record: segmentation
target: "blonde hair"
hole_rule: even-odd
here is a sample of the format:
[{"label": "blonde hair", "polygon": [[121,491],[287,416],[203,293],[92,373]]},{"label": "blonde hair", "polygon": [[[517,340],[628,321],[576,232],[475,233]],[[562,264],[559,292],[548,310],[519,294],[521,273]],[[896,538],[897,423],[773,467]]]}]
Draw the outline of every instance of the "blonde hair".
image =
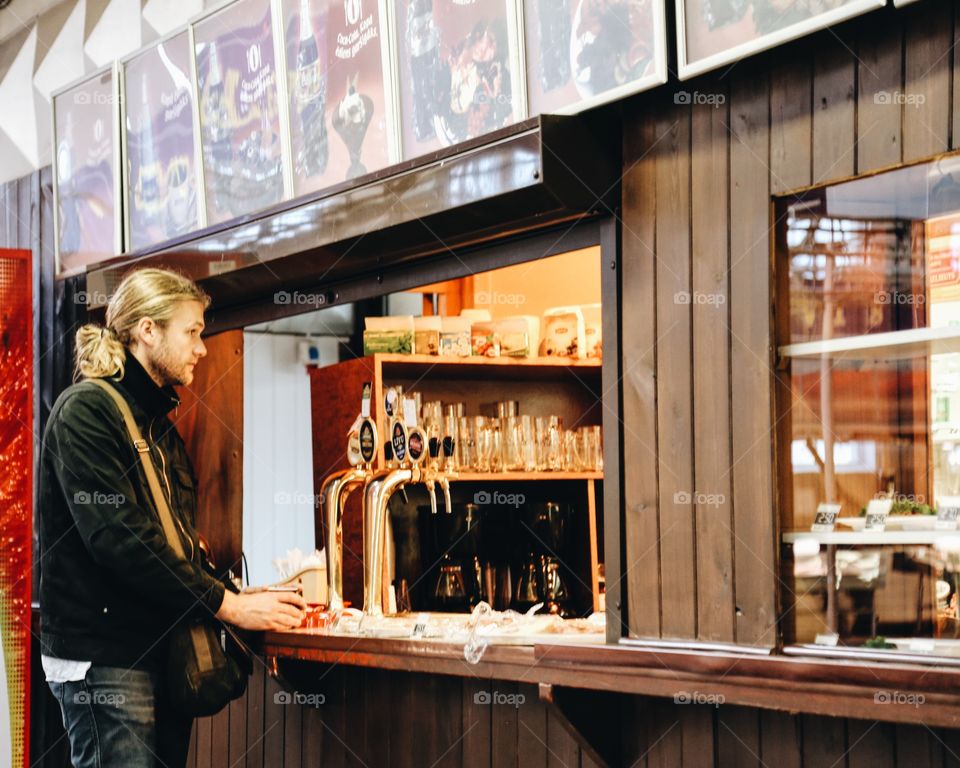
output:
[{"label": "blonde hair", "polygon": [[179,302],[187,300],[200,301],[207,309],[211,298],[196,284],[179,273],[159,268],[145,268],[131,272],[124,278],[111,298],[106,309],[106,325],[102,327],[94,324],[83,325],[76,333],[75,371],[73,379],[110,377],[118,373],[123,376],[126,349],[133,343],[133,332],[142,318],[147,317],[163,329],[175,313]]}]

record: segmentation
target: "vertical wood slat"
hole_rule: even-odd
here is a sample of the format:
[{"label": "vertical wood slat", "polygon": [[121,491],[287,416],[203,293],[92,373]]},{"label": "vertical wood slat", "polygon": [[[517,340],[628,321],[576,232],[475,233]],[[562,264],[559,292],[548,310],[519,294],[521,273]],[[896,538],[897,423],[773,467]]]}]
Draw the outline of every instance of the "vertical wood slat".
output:
[{"label": "vertical wood slat", "polygon": [[263,665],[255,664],[253,674],[250,676],[246,696],[246,744],[244,765],[248,768],[260,768],[263,764],[264,705],[264,694],[265,674]]},{"label": "vertical wood slat", "polygon": [[[491,715],[492,753],[491,768],[519,768],[517,761],[518,725],[518,712],[517,708],[500,703],[493,702]],[[497,693],[512,696],[516,695],[517,688],[516,684],[505,681],[492,681],[491,686]]]},{"label": "vertical wood slat", "polygon": [[747,766],[776,765],[761,759],[759,712],[750,708],[734,706],[725,706],[718,709],[717,724],[717,768]]},{"label": "vertical wood slat", "polygon": [[230,716],[229,707],[225,707],[223,710],[210,718],[210,745],[211,765],[216,766],[223,765],[227,760],[229,752],[229,726]]},{"label": "vertical wood slat", "polygon": [[395,710],[392,706],[392,695],[397,686],[393,685],[397,675],[386,670],[366,669],[364,677],[364,688],[366,699],[364,711],[364,729],[366,733],[365,754],[371,765],[390,765],[391,744],[389,738],[384,738],[384,723],[388,722]]},{"label": "vertical wood slat", "polygon": [[[653,148],[655,125],[652,119],[642,116],[639,110],[627,112],[634,118],[625,131],[624,157],[627,168],[622,184],[624,222],[631,222],[622,231],[622,282],[621,323],[623,402],[623,465],[633,468],[624,476],[624,554],[623,573],[629,573],[629,584],[618,585],[626,591],[628,632],[634,636],[658,637],[660,633],[660,578],[657,488],[656,306],[655,300],[656,258],[655,250],[656,156]],[[615,579],[608,581],[608,600],[622,599],[610,586],[617,587]]]},{"label": "vertical wood slat", "polygon": [[855,173],[856,145],[855,106],[856,102],[856,60],[847,41],[832,36],[824,47],[818,49],[814,58],[813,81],[812,145],[813,149],[813,183],[822,183],[851,176]]},{"label": "vertical wood slat", "polygon": [[856,720],[850,720],[848,726],[848,768],[894,768],[895,762],[895,728],[890,724]]},{"label": "vertical wood slat", "polygon": [[694,543],[694,507],[689,502],[693,492],[691,388],[691,307],[680,298],[690,292],[690,245],[689,230],[690,196],[690,111],[688,107],[664,107],[657,121],[656,168],[657,209],[656,224],[657,346],[665,352],[657,355],[657,414],[662,616],[662,634],[669,637],[692,638],[696,636],[696,559]]},{"label": "vertical wood slat", "polygon": [[777,768],[801,768],[802,754],[802,725],[799,717],[780,712],[764,711],[759,714],[760,724],[760,744],[761,756],[765,764]]},{"label": "vertical wood slat", "polygon": [[196,764],[197,768],[213,768],[211,745],[211,718],[206,717],[196,719]]},{"label": "vertical wood slat", "polygon": [[942,743],[938,735],[926,727],[907,725],[896,725],[895,729],[896,737],[896,765],[901,766],[910,766],[910,768],[940,768],[944,765]]},{"label": "vertical wood slat", "polygon": [[680,720],[681,744],[683,765],[692,768],[713,768],[719,756],[715,749],[715,721],[714,716],[717,710],[713,706],[698,704],[688,704],[681,707],[677,707]]},{"label": "vertical wood slat", "polygon": [[812,83],[809,55],[804,48],[797,58],[774,68],[771,73],[770,100],[770,165],[771,193],[776,194],[811,184],[811,153],[812,119],[811,113]]},{"label": "vertical wood slat", "polygon": [[662,702],[652,699],[645,699],[640,710],[642,720],[646,726],[647,735],[645,747],[645,757],[647,768],[674,768],[683,764],[683,746],[682,737],[683,731],[677,707],[664,706]]},{"label": "vertical wood slat", "polygon": [[461,712],[462,724],[461,760],[464,768],[486,768],[491,765],[491,708],[489,704],[485,705],[478,703],[478,694],[489,691],[489,681],[473,678],[464,678],[462,682],[462,708]]},{"label": "vertical wood slat", "polygon": [[[283,751],[285,734],[284,719],[286,714],[300,707],[296,703],[282,704],[283,697],[277,695],[283,692],[276,680],[269,676],[265,670],[260,674],[264,674],[264,726],[263,749],[263,763],[266,768],[280,768],[283,764]],[[214,755],[217,756],[217,747],[215,739],[214,750]],[[226,750],[220,754],[226,754]]]},{"label": "vertical wood slat", "polygon": [[547,721],[547,747],[548,755],[547,764],[548,768],[579,768],[580,762],[580,752],[576,742],[558,718],[548,708]]},{"label": "vertical wood slat", "polygon": [[847,750],[846,733],[846,720],[819,716],[804,715],[802,718],[804,738],[803,745],[803,764],[805,768],[812,768],[821,766],[844,765],[844,756]]},{"label": "vertical wood slat", "polygon": [[756,298],[771,295],[769,213],[770,178],[769,81],[766,75],[750,73],[735,79],[730,86],[730,325],[731,427],[732,449],[730,475],[733,496],[735,577],[733,586],[738,604],[736,638],[741,644],[773,646],[776,639],[776,594],[777,590],[774,487],[772,461],[773,407],[771,395],[771,305]]},{"label": "vertical wood slat", "polygon": [[228,708],[229,712],[228,756],[230,765],[242,765],[242,759],[246,752],[247,736],[247,707],[246,698],[248,694],[231,702]]},{"label": "vertical wood slat", "polygon": [[902,153],[902,134],[901,121],[903,106],[892,96],[901,90],[902,72],[903,30],[899,24],[892,23],[887,14],[877,14],[864,20],[857,47],[858,68],[857,72],[858,92],[857,115],[857,173],[864,173],[900,162]]},{"label": "vertical wood slat", "polygon": [[519,706],[518,717],[518,728],[517,763],[523,768],[546,768],[548,759],[547,738],[547,706],[539,701],[537,686],[519,684],[517,693],[524,696],[524,702]]},{"label": "vertical wood slat", "polygon": [[[325,707],[300,707],[302,731],[301,765],[305,768],[324,768],[332,764],[325,752],[327,739],[323,721],[325,714]],[[327,696],[332,694],[328,686],[324,686],[324,691]]]},{"label": "vertical wood slat", "polygon": [[906,24],[904,86],[903,159],[907,162],[946,151],[950,146],[951,112],[951,47],[953,43],[953,3],[919,3],[905,10],[901,17]]},{"label": "vertical wood slat", "polygon": [[729,265],[726,233],[728,225],[728,108],[725,92],[721,103],[693,106],[691,131],[694,150],[691,158],[692,290],[689,296],[693,327],[693,371],[700,375],[693,376],[694,480],[690,502],[696,511],[696,532],[698,637],[707,640],[733,642],[735,626],[732,517],[729,472],[730,465],[729,358]]},{"label": "vertical wood slat", "polygon": [[283,768],[301,768],[302,764],[303,720],[303,708],[299,706],[292,706],[285,711],[284,720],[283,751]]}]

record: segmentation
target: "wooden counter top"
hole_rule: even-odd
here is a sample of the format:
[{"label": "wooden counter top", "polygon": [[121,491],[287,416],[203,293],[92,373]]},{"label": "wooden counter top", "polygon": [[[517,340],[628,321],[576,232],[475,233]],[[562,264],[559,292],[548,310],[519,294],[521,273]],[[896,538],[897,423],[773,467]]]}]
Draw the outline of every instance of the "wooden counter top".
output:
[{"label": "wooden counter top", "polygon": [[462,645],[426,640],[401,640],[332,636],[299,632],[265,634],[263,648],[264,655],[287,659],[504,680],[540,684],[546,690],[555,687],[673,698],[677,702],[703,699],[729,705],[750,706],[776,710],[907,723],[922,722],[932,727],[960,727],[960,669],[929,665],[804,658],[729,652],[542,643],[531,646],[490,645],[477,665],[465,662]]}]

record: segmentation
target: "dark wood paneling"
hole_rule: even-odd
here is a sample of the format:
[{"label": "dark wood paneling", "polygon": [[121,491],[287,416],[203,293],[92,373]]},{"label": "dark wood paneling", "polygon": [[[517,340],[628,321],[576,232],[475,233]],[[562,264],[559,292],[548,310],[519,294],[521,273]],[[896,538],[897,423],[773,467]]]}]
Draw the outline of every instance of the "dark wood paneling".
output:
[{"label": "dark wood paneling", "polygon": [[230,331],[204,339],[208,354],[197,366],[194,380],[190,386],[179,388],[181,403],[173,413],[173,420],[184,440],[199,482],[198,493],[197,528],[209,541],[220,569],[232,568],[239,575],[242,545],[243,487],[243,337],[242,331]]},{"label": "dark wood paneling", "polygon": [[655,149],[657,202],[656,241],[656,276],[657,346],[662,351],[657,357],[657,409],[659,444],[658,458],[661,567],[662,635],[676,637],[696,637],[696,568],[694,507],[691,501],[694,490],[691,385],[691,313],[688,299],[691,291],[690,258],[690,108],[663,104],[658,117]]},{"label": "dark wood paneling", "polygon": [[693,375],[694,469],[693,502],[696,510],[696,530],[698,638],[733,643],[735,627],[732,509],[730,486],[730,409],[729,240],[721,234],[728,230],[729,117],[727,93],[718,91],[719,103],[692,107],[692,143],[696,150],[691,153],[692,290],[690,296],[693,327],[693,372],[709,371],[709,375]]},{"label": "dark wood paneling", "polygon": [[770,102],[771,149],[770,154],[770,180],[771,192],[775,194],[811,184],[812,85],[810,55],[806,47],[802,47],[797,53],[796,57],[773,68],[771,73]]},{"label": "dark wood paneling", "polygon": [[760,746],[762,759],[766,765],[778,768],[800,768],[802,759],[802,737],[801,724],[798,717],[776,712],[760,712]]},{"label": "dark wood paneling", "polygon": [[823,45],[819,46],[814,60],[813,87],[813,183],[821,183],[854,175],[856,154],[855,146],[856,61],[848,40],[834,36],[821,38]]},{"label": "dark wood paneling", "polygon": [[950,53],[953,42],[953,18],[954,4],[950,2],[922,2],[908,8],[902,16],[906,29],[904,82],[903,157],[905,161],[915,160],[946,151],[950,145],[950,130],[952,126],[951,57]]},{"label": "dark wood paneling", "polygon": [[864,173],[900,162],[902,145],[901,136],[902,105],[885,95],[900,91],[902,74],[903,29],[885,14],[877,14],[864,20],[858,40],[857,73],[858,94],[857,107],[857,172]]},{"label": "dark wood paneling", "polygon": [[769,82],[765,74],[746,73],[732,81],[730,97],[730,343],[732,463],[730,472],[733,488],[735,584],[737,622],[735,639],[744,644],[772,646],[776,639],[776,560],[772,456],[771,347],[771,304],[755,297],[770,295],[769,172],[770,145],[769,130]]},{"label": "dark wood paneling", "polygon": [[[623,429],[623,465],[632,469],[624,475],[624,572],[630,574],[629,585],[618,585],[626,592],[628,633],[634,636],[656,637],[660,635],[660,546],[657,486],[656,304],[655,299],[656,262],[655,245],[656,180],[655,123],[640,109],[629,108],[626,113],[632,129],[624,132],[625,173],[622,183],[625,226],[622,230],[622,301]],[[608,599],[617,600],[616,581],[608,569]]]},{"label": "dark wood paneling", "polygon": [[848,742],[849,746],[848,763],[849,768],[881,768],[892,767],[895,763],[895,727],[890,724],[857,720],[851,720],[848,725]]},{"label": "dark wood paneling", "polygon": [[806,715],[801,717],[804,736],[803,762],[804,768],[811,768],[825,766],[843,765],[846,752],[846,720]]}]

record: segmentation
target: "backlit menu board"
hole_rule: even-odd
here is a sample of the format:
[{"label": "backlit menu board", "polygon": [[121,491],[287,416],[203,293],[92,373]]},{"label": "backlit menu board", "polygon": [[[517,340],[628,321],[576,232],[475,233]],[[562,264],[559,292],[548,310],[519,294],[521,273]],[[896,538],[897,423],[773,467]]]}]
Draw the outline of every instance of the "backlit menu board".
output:
[{"label": "backlit menu board", "polygon": [[493,131],[523,118],[522,79],[518,64],[516,4],[502,0],[392,0],[395,30],[403,158],[407,159]]},{"label": "backlit menu board", "polygon": [[194,122],[194,95],[190,70],[191,49],[188,31],[184,30],[127,59],[122,66],[124,89],[125,183],[127,228],[126,240],[128,249],[136,251],[199,228],[197,149]]},{"label": "backlit menu board", "polygon": [[278,83],[270,0],[240,0],[194,23],[194,35],[206,218],[208,224],[216,224],[272,205],[284,199],[284,154],[279,112]]},{"label": "backlit menu board", "polygon": [[115,70],[112,66],[53,95],[55,205],[56,255],[58,275],[82,271],[86,266],[112,257],[122,251],[121,224],[115,208],[119,197],[119,143],[116,136],[119,119],[119,97]]},{"label": "backlit menu board", "polygon": [[378,170],[396,160],[393,102],[387,49],[386,10],[377,0],[283,0],[283,13],[294,194],[298,196]]},{"label": "backlit menu board", "polygon": [[572,113],[664,83],[667,77],[664,0],[524,0],[524,38],[529,114]]}]

